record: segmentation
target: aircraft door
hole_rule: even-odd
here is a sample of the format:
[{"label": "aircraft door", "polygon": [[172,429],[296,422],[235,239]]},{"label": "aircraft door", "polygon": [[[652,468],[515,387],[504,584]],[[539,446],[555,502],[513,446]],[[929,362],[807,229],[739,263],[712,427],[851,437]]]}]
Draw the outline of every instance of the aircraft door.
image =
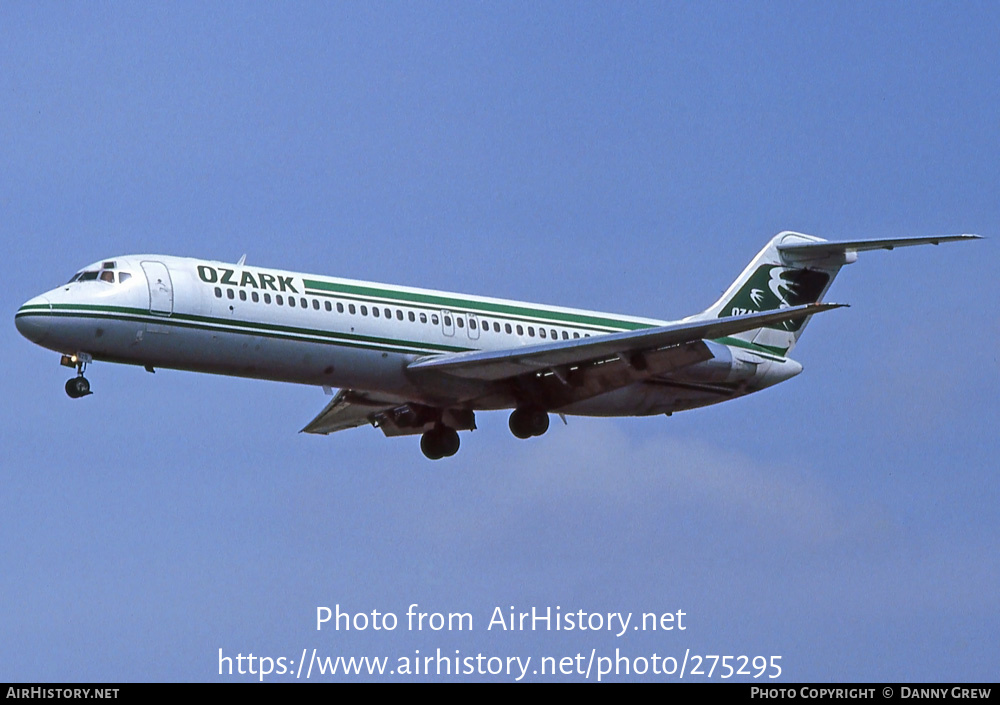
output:
[{"label": "aircraft door", "polygon": [[468,326],[468,334],[470,339],[477,340],[480,335],[480,322],[476,314],[469,313],[467,322]]},{"label": "aircraft door", "polygon": [[455,321],[453,313],[448,310],[441,310],[442,322],[442,329],[445,336],[454,336],[455,330]]},{"label": "aircraft door", "polygon": [[165,316],[171,315],[173,310],[173,289],[171,279],[167,268],[163,263],[154,261],[142,261],[141,265],[146,276],[150,298],[150,313]]}]

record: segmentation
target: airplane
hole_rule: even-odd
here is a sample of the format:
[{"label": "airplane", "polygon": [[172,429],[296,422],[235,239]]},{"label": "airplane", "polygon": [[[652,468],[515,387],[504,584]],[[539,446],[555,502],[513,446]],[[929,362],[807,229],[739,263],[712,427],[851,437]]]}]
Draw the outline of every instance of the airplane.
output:
[{"label": "airplane", "polygon": [[546,433],[550,414],[605,417],[658,415],[707,406],[750,394],[797,376],[803,367],[789,356],[811,316],[844,305],[821,302],[838,271],[863,251],[978,239],[970,234],[834,242],[787,230],[771,239],[712,307],[676,322],[246,266],[244,257],[236,264],[163,255],[127,255],[101,260],[78,271],[68,283],[26,301],[15,314],[15,326],[28,340],[61,354],[61,364],[77,369],[64,388],[72,399],[92,393],[84,371],[93,360],[139,365],[151,372],[164,368],[315,385],[336,396],[302,431],[323,435],[370,423],[389,437],[419,434],[422,454],[434,460],[455,455],[460,445],[458,432],[476,429],[476,411],[511,409],[508,428],[521,440]]}]

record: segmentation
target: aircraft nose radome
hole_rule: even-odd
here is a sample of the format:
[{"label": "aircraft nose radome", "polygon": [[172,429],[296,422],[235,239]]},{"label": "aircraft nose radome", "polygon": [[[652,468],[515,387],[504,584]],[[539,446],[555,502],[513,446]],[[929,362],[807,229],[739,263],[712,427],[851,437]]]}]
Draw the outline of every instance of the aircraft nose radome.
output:
[{"label": "aircraft nose radome", "polygon": [[40,344],[48,332],[48,318],[41,312],[47,312],[51,307],[50,303],[44,296],[38,296],[24,303],[15,315],[15,325],[19,332],[30,341]]}]

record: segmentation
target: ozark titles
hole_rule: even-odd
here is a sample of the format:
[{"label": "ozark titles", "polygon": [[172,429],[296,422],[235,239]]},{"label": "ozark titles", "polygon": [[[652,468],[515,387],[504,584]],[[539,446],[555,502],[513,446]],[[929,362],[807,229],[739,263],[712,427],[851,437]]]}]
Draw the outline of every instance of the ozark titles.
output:
[{"label": "ozark titles", "polygon": [[197,269],[199,277],[203,282],[211,284],[217,283],[231,286],[250,287],[258,289],[269,289],[273,291],[299,293],[292,282],[293,277],[289,276],[275,275],[259,272],[255,274],[247,270],[237,271],[232,269],[211,267],[206,265],[199,265]]}]

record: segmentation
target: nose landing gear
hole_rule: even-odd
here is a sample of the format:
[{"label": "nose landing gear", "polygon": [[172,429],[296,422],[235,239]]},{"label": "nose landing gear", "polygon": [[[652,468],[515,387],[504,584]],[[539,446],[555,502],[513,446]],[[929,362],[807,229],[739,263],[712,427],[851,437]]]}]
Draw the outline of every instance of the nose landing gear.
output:
[{"label": "nose landing gear", "polygon": [[65,391],[70,398],[80,398],[92,394],[89,381],[84,377],[84,373],[87,363],[91,361],[90,356],[81,352],[80,354],[71,356],[64,355],[61,362],[64,366],[77,367],[77,376],[68,380],[65,386]]}]

